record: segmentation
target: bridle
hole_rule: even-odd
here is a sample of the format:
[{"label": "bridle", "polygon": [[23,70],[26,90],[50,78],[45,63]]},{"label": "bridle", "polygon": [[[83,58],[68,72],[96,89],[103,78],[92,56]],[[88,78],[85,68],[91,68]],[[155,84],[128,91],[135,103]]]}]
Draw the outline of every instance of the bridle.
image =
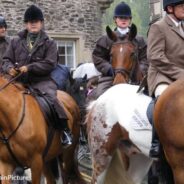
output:
[{"label": "bridle", "polygon": [[[114,73],[114,77],[119,73],[123,75],[126,78],[124,79],[128,78],[128,79],[127,83],[131,83],[132,81],[133,75],[136,69],[136,64],[138,63],[136,63],[138,60],[138,55],[137,50],[135,45],[134,52],[132,54],[134,58],[132,59],[133,63],[131,69],[129,70],[123,67],[113,68]],[[113,47],[113,46],[118,45],[123,45],[129,43],[134,44],[131,41],[127,40],[123,41],[118,41],[113,43],[111,47],[111,51]],[[112,59],[111,60],[112,62]]]}]

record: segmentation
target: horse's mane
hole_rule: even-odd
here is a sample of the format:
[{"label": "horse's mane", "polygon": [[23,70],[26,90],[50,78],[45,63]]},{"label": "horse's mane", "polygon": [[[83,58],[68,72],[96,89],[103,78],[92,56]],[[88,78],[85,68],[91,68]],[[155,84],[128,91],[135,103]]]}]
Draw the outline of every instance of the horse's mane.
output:
[{"label": "horse's mane", "polygon": [[[12,86],[12,85],[16,87],[16,90],[17,88],[20,92],[21,91],[25,90],[25,87],[23,86],[24,85],[19,82],[15,81],[10,82],[11,77],[9,75],[1,74],[0,75],[0,89],[1,87],[2,86],[6,84],[8,84],[8,86]],[[10,83],[10,84],[7,83],[11,82]]]}]

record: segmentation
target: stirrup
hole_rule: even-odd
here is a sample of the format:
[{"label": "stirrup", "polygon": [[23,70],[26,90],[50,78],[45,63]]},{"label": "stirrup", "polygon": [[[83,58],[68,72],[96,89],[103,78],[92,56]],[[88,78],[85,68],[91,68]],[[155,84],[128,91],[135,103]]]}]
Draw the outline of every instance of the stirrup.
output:
[{"label": "stirrup", "polygon": [[62,133],[62,139],[61,137],[62,140],[61,141],[63,146],[68,146],[72,145],[72,136],[70,132],[64,131]]},{"label": "stirrup", "polygon": [[159,144],[157,145],[152,145],[150,150],[149,155],[153,160],[159,160],[160,152],[160,145]]}]

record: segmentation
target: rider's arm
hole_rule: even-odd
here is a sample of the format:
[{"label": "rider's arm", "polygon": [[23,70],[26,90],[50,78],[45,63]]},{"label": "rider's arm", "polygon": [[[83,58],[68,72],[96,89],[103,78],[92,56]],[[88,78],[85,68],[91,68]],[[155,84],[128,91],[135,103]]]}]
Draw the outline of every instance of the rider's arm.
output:
[{"label": "rider's arm", "polygon": [[8,47],[7,48],[5,53],[3,57],[2,68],[3,72],[8,73],[11,68],[14,68],[15,57],[14,52],[13,45],[14,39],[12,39]]},{"label": "rider's arm", "polygon": [[173,80],[176,80],[182,77],[184,77],[184,69],[179,66],[178,66],[173,62],[168,59],[165,54],[166,46],[165,34],[167,34],[168,33],[164,33],[157,24],[153,24],[150,29],[149,31],[148,40],[148,51],[147,51],[149,62],[150,60],[150,64],[156,68],[158,72],[159,72],[164,75]]},{"label": "rider's arm", "polygon": [[102,36],[96,43],[95,49],[94,49],[92,54],[93,62],[98,71],[102,73],[104,76],[108,76],[109,75],[109,71],[110,71],[112,67],[110,63],[110,52],[111,46],[109,41],[107,37],[106,36]]}]

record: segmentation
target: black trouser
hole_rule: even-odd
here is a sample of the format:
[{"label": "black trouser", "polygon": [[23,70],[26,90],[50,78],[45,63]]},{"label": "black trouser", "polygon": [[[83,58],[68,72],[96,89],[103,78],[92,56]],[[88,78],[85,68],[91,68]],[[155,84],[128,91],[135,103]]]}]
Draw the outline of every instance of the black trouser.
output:
[{"label": "black trouser", "polygon": [[51,80],[47,80],[49,81],[42,81],[34,83],[33,82],[30,84],[32,88],[43,96],[47,102],[52,108],[50,109],[57,113],[57,118],[55,118],[55,121],[57,122],[54,122],[58,129],[67,129],[68,127],[67,121],[68,119],[64,109],[63,105],[57,98],[57,85]]},{"label": "black trouser", "polygon": [[151,151],[155,149],[154,148],[158,147],[158,151],[159,150],[160,142],[159,143],[159,138],[154,125],[154,115],[153,117],[154,113],[154,109],[156,102],[158,98],[158,97],[154,99],[153,98],[149,105],[147,113],[149,120],[152,125],[152,136],[151,147]]}]

